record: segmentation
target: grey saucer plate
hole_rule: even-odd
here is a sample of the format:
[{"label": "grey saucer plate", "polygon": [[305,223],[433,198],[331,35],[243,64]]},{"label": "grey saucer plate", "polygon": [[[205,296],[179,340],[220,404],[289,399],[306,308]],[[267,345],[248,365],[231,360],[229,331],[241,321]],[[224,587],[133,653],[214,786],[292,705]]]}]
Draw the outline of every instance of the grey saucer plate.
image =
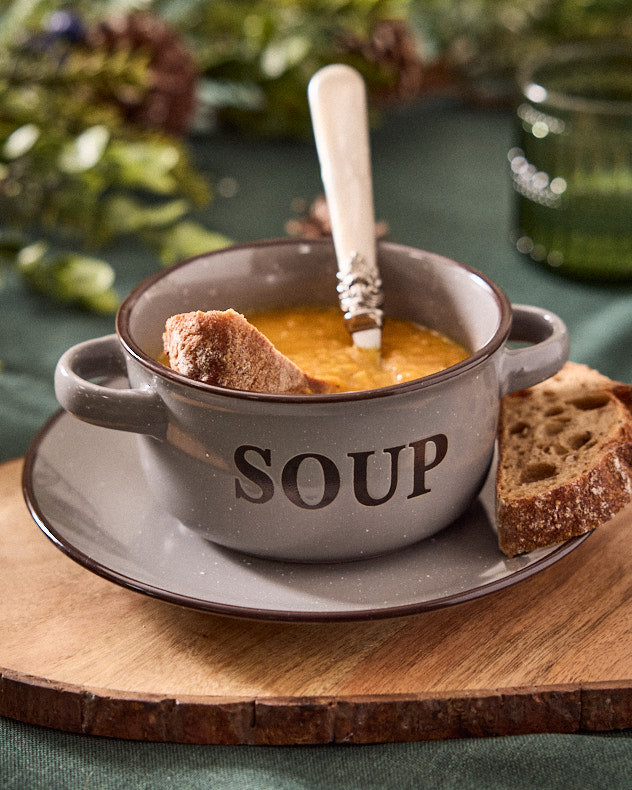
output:
[{"label": "grey saucer plate", "polygon": [[512,585],[555,563],[579,545],[587,536],[508,560],[498,549],[493,520],[493,474],[472,509],[441,533],[414,546],[386,556],[354,562],[311,565],[262,560],[227,550],[202,539],[161,510],[152,498],[143,476],[133,434],[91,426],[60,411],[43,427],[26,456],[23,480],[24,497],[36,523],[57,547],[85,568],[122,586],[179,605],[230,616],[281,621],[328,621],[373,619],[413,614],[467,601]]}]

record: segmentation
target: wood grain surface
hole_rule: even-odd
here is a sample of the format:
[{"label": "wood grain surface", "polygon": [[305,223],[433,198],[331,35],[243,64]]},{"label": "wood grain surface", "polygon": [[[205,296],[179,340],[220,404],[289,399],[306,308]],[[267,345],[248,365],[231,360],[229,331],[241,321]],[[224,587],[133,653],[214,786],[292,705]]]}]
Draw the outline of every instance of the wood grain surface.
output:
[{"label": "wood grain surface", "polygon": [[226,744],[363,743],[543,732],[632,728],[632,509],[628,508],[557,564],[510,588],[464,604],[404,618],[354,623],[280,623],[232,619],[179,607],[124,589],[89,572],[58,551],[34,524],[21,498],[21,459],[0,464],[0,715],[69,731],[142,740]]}]

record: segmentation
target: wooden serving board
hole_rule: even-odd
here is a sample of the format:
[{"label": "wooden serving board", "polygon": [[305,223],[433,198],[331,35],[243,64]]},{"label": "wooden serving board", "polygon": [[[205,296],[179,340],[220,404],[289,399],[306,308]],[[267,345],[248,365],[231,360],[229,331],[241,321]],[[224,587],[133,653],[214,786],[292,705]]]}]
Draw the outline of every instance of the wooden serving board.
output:
[{"label": "wooden serving board", "polygon": [[21,459],[0,465],[0,715],[68,731],[141,740],[226,744],[305,744],[400,741],[542,732],[632,728],[632,508],[628,508],[555,565],[510,588],[458,606],[392,620],[304,624],[238,620],[178,607],[123,588],[90,573],[57,550],[33,523],[21,496]]}]

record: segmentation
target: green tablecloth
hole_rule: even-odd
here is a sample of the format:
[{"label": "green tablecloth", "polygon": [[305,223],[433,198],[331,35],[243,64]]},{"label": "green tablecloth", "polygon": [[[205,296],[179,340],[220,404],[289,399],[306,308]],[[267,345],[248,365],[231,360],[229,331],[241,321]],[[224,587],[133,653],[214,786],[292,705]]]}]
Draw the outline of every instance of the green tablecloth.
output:
[{"label": "green tablecloth", "polygon": [[[166,744],[142,744],[65,734],[0,718],[0,788],[271,788],[492,787],[629,788],[632,784],[632,740],[626,735],[538,735],[491,739],[352,747],[200,747]],[[512,302],[545,306],[565,320],[571,334],[571,359],[594,366],[613,378],[632,383],[632,285],[582,284],[563,279],[520,256],[511,246],[512,198],[505,155],[514,142],[513,122],[509,113],[466,109],[456,102],[441,100],[394,112],[372,138],[376,215],[389,223],[391,239],[462,260],[492,277],[507,293]],[[51,380],[57,359],[72,343],[113,332],[113,320],[45,303],[9,275],[0,290],[0,461],[24,454],[40,425],[57,409]],[[317,158],[312,143],[249,142],[216,135],[191,142],[198,162],[221,187],[206,217],[209,226],[238,241],[282,236],[296,198],[310,202],[321,189]],[[141,248],[111,251],[122,295],[157,267]]]}]

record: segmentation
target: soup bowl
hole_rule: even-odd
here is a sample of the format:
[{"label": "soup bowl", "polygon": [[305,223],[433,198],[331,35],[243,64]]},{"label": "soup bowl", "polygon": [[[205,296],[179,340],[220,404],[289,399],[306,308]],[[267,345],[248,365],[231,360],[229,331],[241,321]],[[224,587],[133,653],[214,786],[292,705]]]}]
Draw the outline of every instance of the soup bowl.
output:
[{"label": "soup bowl", "polygon": [[336,261],[330,241],[273,240],[235,246],[197,257],[157,273],[136,287],[122,303],[116,318],[116,333],[75,345],[60,358],[55,375],[56,395],[63,408],[78,418],[101,427],[138,433],[140,462],[153,495],[177,521],[223,547],[263,557],[306,562],[326,562],[364,558],[399,549],[435,534],[456,519],[476,498],[488,472],[495,444],[500,397],[552,376],[568,358],[568,338],[564,323],[544,308],[512,304],[494,283],[472,268],[431,253],[392,243],[378,244],[378,262],[384,285],[385,313],[417,322],[451,337],[471,351],[466,359],[430,376],[378,389],[322,395],[263,394],[212,386],[185,377],[158,362],[166,318],[179,312],[232,308],[241,312],[302,305],[329,305],[336,300]]}]

